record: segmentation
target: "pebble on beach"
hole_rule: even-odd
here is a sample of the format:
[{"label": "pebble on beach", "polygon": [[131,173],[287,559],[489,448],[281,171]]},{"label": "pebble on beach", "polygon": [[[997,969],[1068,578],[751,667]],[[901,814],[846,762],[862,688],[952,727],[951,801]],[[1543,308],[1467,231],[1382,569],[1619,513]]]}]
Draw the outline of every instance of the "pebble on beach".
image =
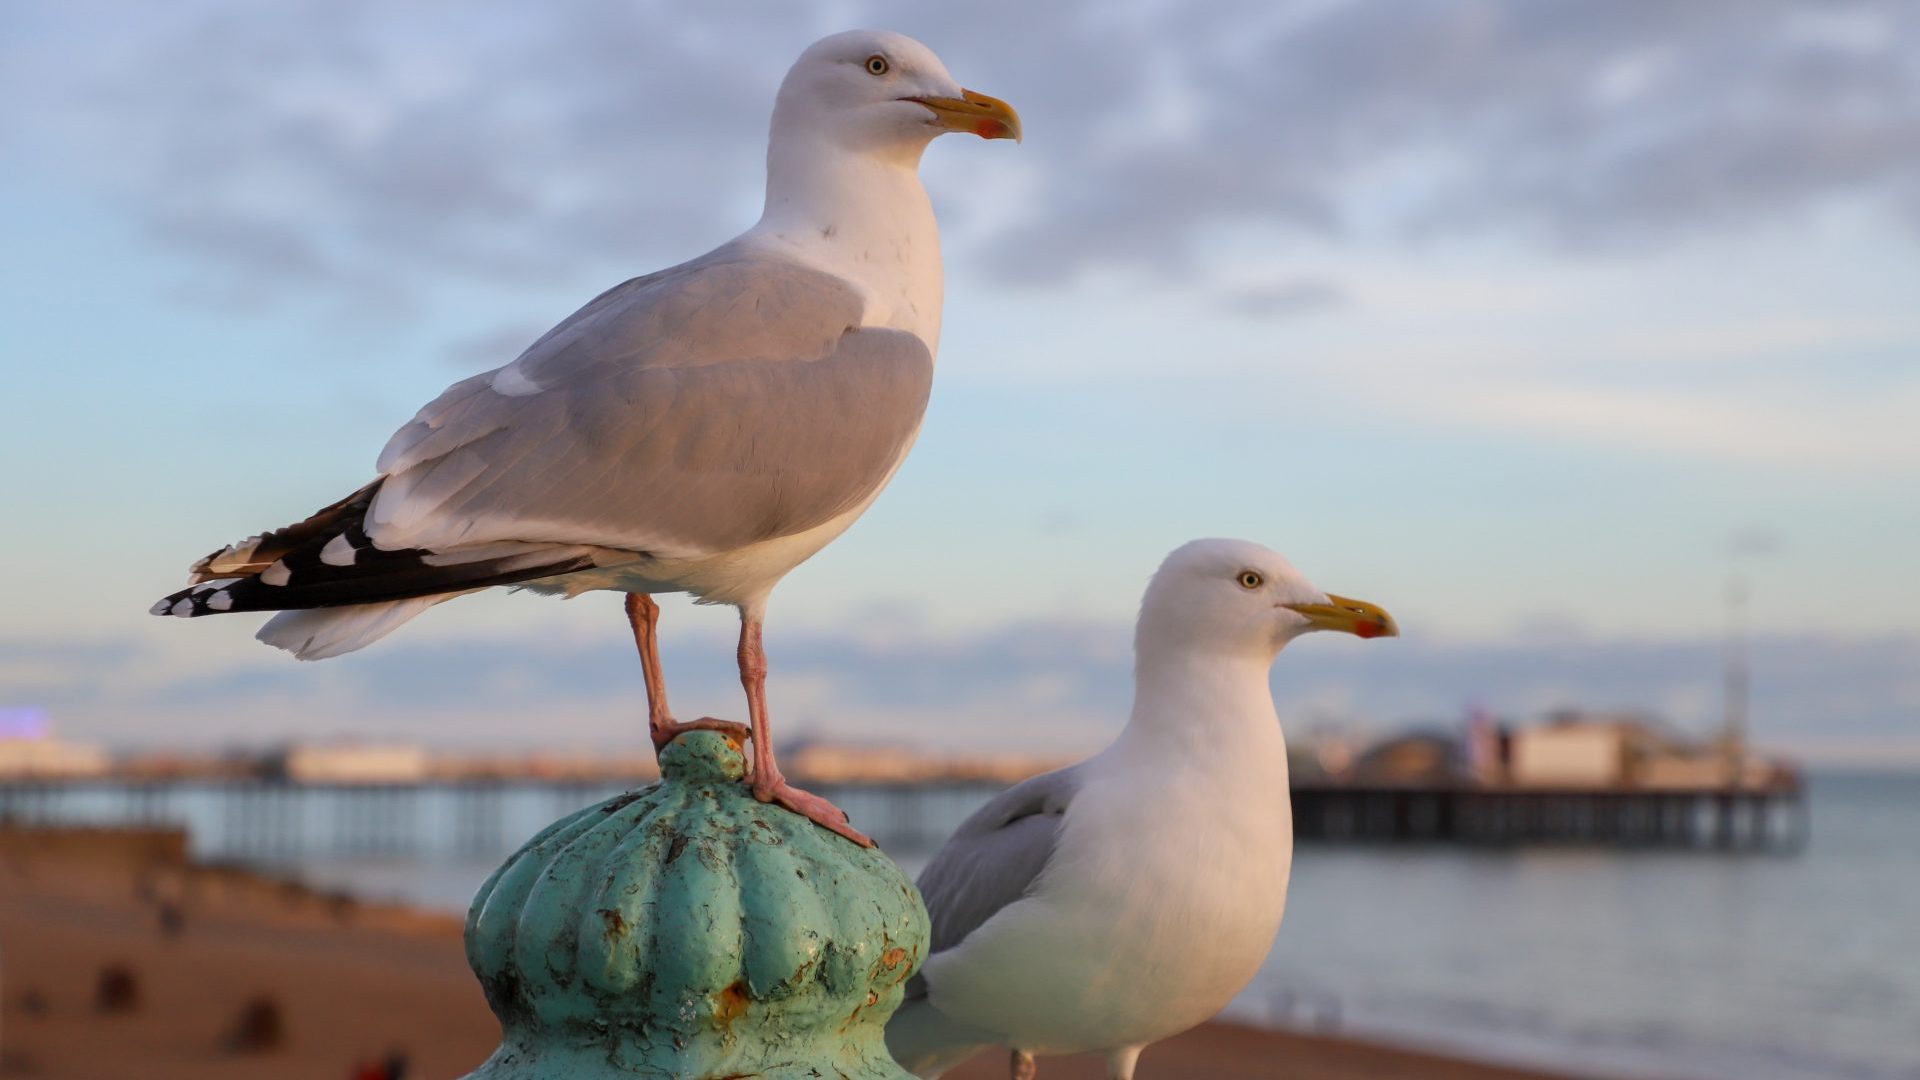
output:
[{"label": "pebble on beach", "polygon": [[276,998],[270,995],[260,995],[247,1000],[224,1041],[225,1047],[232,1052],[245,1053],[261,1053],[278,1049],[285,1044],[287,1035],[283,1009]]},{"label": "pebble on beach", "polygon": [[96,984],[95,1002],[97,1011],[104,1013],[126,1013],[136,1011],[140,1005],[141,996],[138,976],[130,966],[122,963],[114,963],[101,968]]}]

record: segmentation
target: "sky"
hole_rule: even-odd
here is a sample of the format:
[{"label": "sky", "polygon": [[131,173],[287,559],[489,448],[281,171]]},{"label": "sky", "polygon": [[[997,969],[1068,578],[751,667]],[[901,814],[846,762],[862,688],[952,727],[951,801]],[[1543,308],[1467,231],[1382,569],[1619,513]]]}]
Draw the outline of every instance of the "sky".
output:
[{"label": "sky", "polygon": [[[476,596],[440,607],[361,655],[304,665],[250,641],[256,617],[158,621],[145,611],[206,550],[307,514],[367,481],[384,438],[450,381],[500,364],[603,287],[706,251],[754,221],[773,89],[806,43],[847,26],[885,26],[921,37],[965,85],[1012,101],[1026,120],[1024,144],[940,139],[921,169],[942,222],[948,286],[940,369],[926,426],[912,457],[864,520],[779,588],[767,629],[777,731],[939,746],[1067,751],[1096,747],[1125,719],[1130,621],[1146,579],[1166,551],[1195,536],[1245,536],[1282,550],[1325,589],[1381,602],[1403,626],[1399,642],[1305,639],[1275,666],[1275,692],[1288,725],[1382,731],[1485,709],[1523,720],[1560,707],[1646,709],[1697,735],[1716,722],[1728,576],[1750,581],[1757,736],[1767,745],[1836,764],[1920,764],[1920,144],[1920,7],[1892,2],[1340,2],[976,4],[489,2],[23,0],[0,7],[0,320],[7,424],[0,428],[0,557],[12,569],[0,615],[0,707],[46,709],[64,735],[123,746],[220,745],[353,736],[492,746],[597,745],[638,735],[640,678],[615,597]],[[739,715],[730,613],[666,601],[666,663],[680,712]]]}]

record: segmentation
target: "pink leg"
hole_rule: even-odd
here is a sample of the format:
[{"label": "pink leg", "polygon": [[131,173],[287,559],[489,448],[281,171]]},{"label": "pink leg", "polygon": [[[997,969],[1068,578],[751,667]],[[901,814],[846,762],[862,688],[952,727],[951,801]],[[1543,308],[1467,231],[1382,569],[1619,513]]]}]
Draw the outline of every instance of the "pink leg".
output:
[{"label": "pink leg", "polygon": [[758,800],[781,806],[863,846],[874,846],[870,839],[850,826],[847,815],[825,799],[789,785],[778,769],[773,752],[765,698],[765,678],[768,669],[762,641],[762,628],[759,620],[743,612],[738,661],[742,683],[748,699],[753,741],[753,793]]},{"label": "pink leg", "polygon": [[750,734],[749,729],[737,723],[708,718],[682,724],[673,720],[668,705],[663,671],[657,648],[658,605],[646,594],[631,593],[626,595],[626,609],[641,659],[648,700],[650,733],[657,753],[682,732],[694,730],[715,730],[728,733],[744,745]]}]

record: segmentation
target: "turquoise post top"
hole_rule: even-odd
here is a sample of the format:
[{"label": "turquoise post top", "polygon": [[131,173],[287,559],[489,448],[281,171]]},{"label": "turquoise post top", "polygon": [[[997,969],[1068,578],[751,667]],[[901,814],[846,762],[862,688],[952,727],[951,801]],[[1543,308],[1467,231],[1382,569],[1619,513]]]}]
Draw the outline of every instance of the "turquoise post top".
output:
[{"label": "turquoise post top", "polygon": [[929,941],[928,916],[913,885],[885,855],[853,844],[792,813],[757,802],[740,780],[745,767],[739,746],[718,731],[682,734],[662,755],[663,781],[562,818],[535,837],[493,874],[474,899],[465,930],[467,956],[504,1031],[501,1047],[467,1080],[606,1080],[637,1077],[712,1080],[720,1078],[912,1080],[887,1054],[882,1033]]}]

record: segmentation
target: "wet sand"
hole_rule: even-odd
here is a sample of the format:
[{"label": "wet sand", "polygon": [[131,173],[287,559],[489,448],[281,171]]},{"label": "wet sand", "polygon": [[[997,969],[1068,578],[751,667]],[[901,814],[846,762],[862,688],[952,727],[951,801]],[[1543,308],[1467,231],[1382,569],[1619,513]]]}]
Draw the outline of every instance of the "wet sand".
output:
[{"label": "wet sand", "polygon": [[[316,894],[239,872],[202,869],[156,872],[136,868],[147,857],[109,850],[74,855],[44,844],[0,846],[0,1075],[72,1080],[207,1080],[271,1076],[279,1080],[351,1080],[355,1063],[400,1048],[411,1060],[410,1080],[441,1080],[462,1075],[485,1059],[497,1043],[498,1029],[465,963],[457,919]],[[1149,1049],[1140,1062],[1140,1080],[1551,1080],[1538,1073],[1468,1063],[1337,1038],[1272,1033],[1214,1023]],[[274,1050],[244,1051],[226,1046],[248,1001],[262,996],[274,1001],[284,1022],[284,1040]],[[126,1012],[102,1013],[95,1004],[101,970],[111,964],[126,965],[137,981],[138,1005]],[[1048,1080],[1097,1080],[1105,1075],[1096,1059],[1043,1060],[1040,1074]],[[994,1052],[948,1075],[958,1080],[1005,1077],[1006,1058]],[[161,908],[168,903],[183,914],[178,935],[163,934]]]}]

